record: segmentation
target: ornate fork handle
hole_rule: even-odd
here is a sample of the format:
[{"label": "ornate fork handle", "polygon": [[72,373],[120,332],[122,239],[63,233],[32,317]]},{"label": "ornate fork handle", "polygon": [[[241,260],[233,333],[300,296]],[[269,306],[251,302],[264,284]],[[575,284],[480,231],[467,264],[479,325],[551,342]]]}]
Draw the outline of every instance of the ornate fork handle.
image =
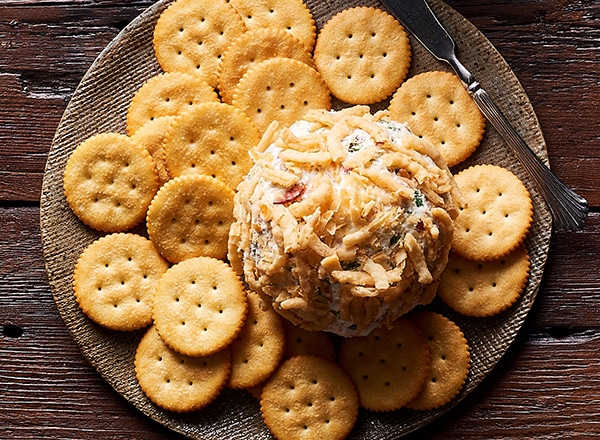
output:
[{"label": "ornate fork handle", "polygon": [[495,104],[487,92],[480,87],[478,83],[474,81],[468,88],[475,102],[484,112],[490,122],[503,138],[521,162],[536,184],[550,211],[556,228],[566,230],[573,230],[582,227],[588,212],[587,201],[562,183],[529,147],[523,140]]}]

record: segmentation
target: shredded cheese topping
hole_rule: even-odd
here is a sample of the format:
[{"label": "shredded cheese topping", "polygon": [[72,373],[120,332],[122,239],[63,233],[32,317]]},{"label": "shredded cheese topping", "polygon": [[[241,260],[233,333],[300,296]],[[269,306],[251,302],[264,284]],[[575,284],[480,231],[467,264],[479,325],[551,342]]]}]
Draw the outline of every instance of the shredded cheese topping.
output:
[{"label": "shredded cheese topping", "polygon": [[244,276],[250,287],[272,298],[274,309],[294,323],[310,330],[328,330],[344,336],[362,335],[381,325],[389,325],[398,317],[420,304],[429,303],[434,297],[439,277],[447,262],[459,197],[453,178],[440,154],[432,145],[412,134],[406,126],[389,119],[387,111],[371,115],[364,105],[338,111],[312,111],[289,128],[279,129],[273,124],[252,154],[255,164],[246,179],[239,185],[235,200],[234,216],[236,220],[230,229],[229,258],[233,267]]}]

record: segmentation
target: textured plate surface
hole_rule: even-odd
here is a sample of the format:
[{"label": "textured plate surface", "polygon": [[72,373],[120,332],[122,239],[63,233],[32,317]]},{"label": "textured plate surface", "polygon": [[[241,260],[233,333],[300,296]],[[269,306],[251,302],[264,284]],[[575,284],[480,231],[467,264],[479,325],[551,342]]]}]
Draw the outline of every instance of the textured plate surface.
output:
[{"label": "textured plate surface", "polygon": [[[143,413],[162,424],[193,439],[272,439],[260,418],[258,402],[245,392],[224,391],[218,399],[204,410],[186,415],[173,414],[162,410],[151,403],[138,386],[133,367],[134,352],[143,331],[128,333],[115,332],[97,326],[82,314],[72,293],[72,274],[76,260],[85,247],[100,236],[79,222],[68,208],[63,193],[63,171],[69,155],[79,143],[95,133],[110,131],[125,133],[125,120],[129,101],[143,82],[160,71],[152,50],[152,32],[157,18],[171,0],[164,0],[156,3],[127,26],[102,52],[81,81],[64,113],[50,151],[44,177],[41,199],[41,225],[44,257],[52,293],[65,325],[87,359],[113,388]],[[518,303],[507,312],[489,319],[469,319],[456,315],[436,301],[432,307],[453,319],[465,333],[471,349],[471,370],[464,389],[452,403],[435,411],[421,412],[402,410],[384,414],[361,412],[350,439],[395,439],[425,425],[456,405],[485,378],[514,340],[532,305],[539,288],[551,239],[551,217],[527,174],[517,162],[494,130],[488,127],[482,146],[461,168],[477,163],[493,163],[508,168],[523,180],[531,193],[534,205],[534,222],[526,243],[531,259],[531,273],[526,289]],[[459,55],[467,67],[488,91],[532,148],[547,162],[547,151],[538,121],[526,94],[509,67],[487,39],[468,21],[440,0],[431,0],[430,4],[457,43]],[[350,6],[362,5],[384,7],[376,0],[353,1],[343,0],[306,0],[319,28],[335,13]],[[413,39],[413,63],[409,76],[425,70],[450,70],[435,59]]]}]

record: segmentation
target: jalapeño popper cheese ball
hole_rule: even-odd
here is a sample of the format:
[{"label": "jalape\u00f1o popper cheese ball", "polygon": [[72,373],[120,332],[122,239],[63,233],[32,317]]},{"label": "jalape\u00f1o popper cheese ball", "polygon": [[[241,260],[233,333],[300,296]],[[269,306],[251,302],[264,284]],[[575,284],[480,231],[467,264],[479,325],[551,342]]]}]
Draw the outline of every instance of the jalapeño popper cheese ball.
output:
[{"label": "jalape\u00f1o popper cheese ball", "polygon": [[234,204],[234,222],[230,230],[229,258],[235,270],[243,274],[250,287],[270,297],[275,310],[295,324],[309,330],[325,330],[345,336],[363,335],[382,325],[387,325],[419,304],[427,304],[433,299],[440,275],[446,265],[453,233],[453,220],[458,214],[459,194],[451,174],[440,154],[431,144],[417,137],[403,124],[390,120],[385,111],[372,116],[366,106],[358,106],[340,111],[312,111],[289,128],[277,129],[275,122],[271,125],[252,154],[255,164],[244,181],[239,185]]}]

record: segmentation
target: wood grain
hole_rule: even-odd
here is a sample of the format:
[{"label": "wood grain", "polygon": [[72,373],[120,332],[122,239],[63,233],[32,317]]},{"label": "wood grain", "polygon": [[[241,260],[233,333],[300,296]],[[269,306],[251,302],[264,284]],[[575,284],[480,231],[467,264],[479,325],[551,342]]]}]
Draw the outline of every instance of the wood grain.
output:
[{"label": "wood grain", "polygon": [[[490,376],[461,405],[408,439],[592,438],[600,435],[600,293],[600,187],[597,173],[600,168],[600,111],[600,2],[585,0],[500,0],[449,0],[449,4],[477,26],[506,59],[527,92],[543,128],[552,167],[558,176],[589,200],[592,211],[582,231],[553,234],[548,263],[538,298],[515,343]],[[46,158],[61,116],[79,82],[100,51],[140,12],[151,5],[152,1],[76,0],[64,1],[0,0],[0,421],[2,439],[146,439],[181,438],[139,413],[103,381],[80,353],[57,313],[45,273],[39,226],[39,197]]]}]

